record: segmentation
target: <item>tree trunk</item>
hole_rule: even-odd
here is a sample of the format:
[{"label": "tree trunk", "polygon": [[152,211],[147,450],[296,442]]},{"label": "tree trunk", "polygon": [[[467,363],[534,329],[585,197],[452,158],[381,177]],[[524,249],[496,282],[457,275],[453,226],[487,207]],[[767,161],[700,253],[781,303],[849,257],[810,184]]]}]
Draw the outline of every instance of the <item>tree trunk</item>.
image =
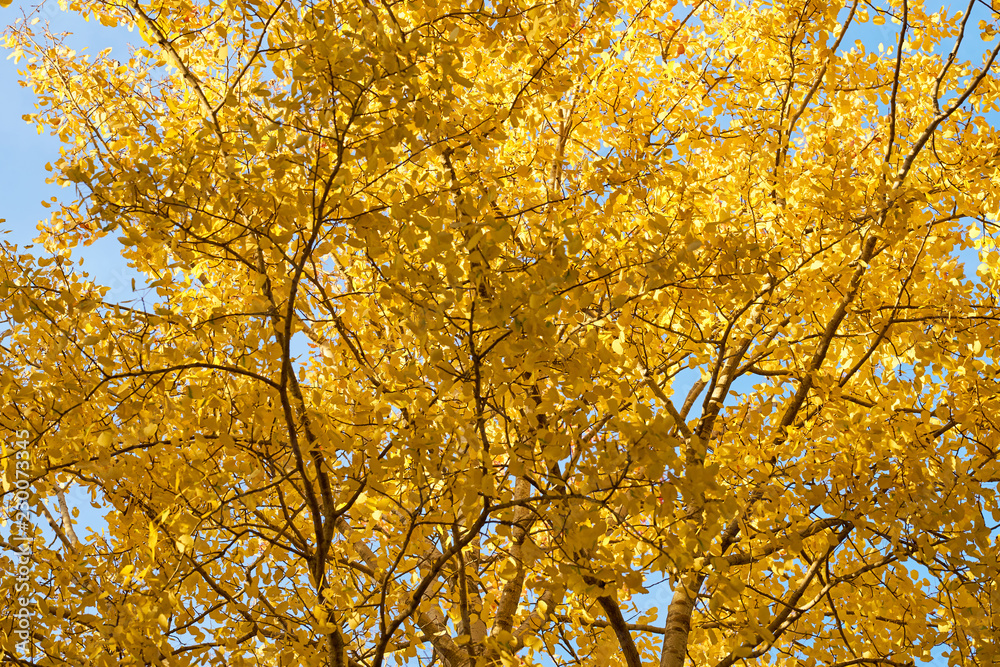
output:
[{"label": "tree trunk", "polygon": [[683,667],[685,662],[687,644],[690,631],[692,614],[695,601],[703,580],[703,575],[695,578],[693,590],[688,588],[683,580],[678,583],[668,610],[665,632],[660,661],[660,667]]}]

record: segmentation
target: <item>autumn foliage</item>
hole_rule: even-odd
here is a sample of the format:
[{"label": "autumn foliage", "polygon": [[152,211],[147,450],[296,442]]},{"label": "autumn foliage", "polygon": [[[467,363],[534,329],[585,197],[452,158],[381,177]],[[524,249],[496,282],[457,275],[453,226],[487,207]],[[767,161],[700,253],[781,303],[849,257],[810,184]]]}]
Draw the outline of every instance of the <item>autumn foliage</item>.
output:
[{"label": "autumn foliage", "polygon": [[[31,121],[63,142],[52,178],[68,186],[32,249],[0,247],[0,426],[28,443],[3,448],[4,513],[14,516],[18,469],[30,476],[32,636],[16,636],[14,577],[0,577],[0,647],[3,665],[321,666],[684,665],[909,665],[938,655],[953,665],[995,665],[1000,638],[998,539],[1000,283],[998,141],[997,15],[978,5],[937,11],[920,3],[724,2],[525,0],[70,0],[70,8],[106,25],[133,28],[134,53],[79,55],[28,18],[13,25],[6,40],[39,102]],[[115,301],[75,265],[75,248],[109,234],[120,239],[123,259],[147,277],[132,299]],[[5,536],[5,572],[16,566],[16,545]]]}]

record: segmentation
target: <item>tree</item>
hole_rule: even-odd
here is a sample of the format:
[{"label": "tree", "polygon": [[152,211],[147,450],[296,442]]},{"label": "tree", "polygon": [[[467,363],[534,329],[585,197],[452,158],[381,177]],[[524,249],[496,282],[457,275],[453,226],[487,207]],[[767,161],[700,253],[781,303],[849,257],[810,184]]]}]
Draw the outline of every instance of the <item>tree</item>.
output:
[{"label": "tree", "polygon": [[[731,3],[475,0],[69,1],[70,8],[107,25],[132,28],[142,45],[124,61],[79,55],[27,19],[9,30],[7,42],[39,100],[32,122],[64,143],[52,178],[74,188],[40,227],[41,252],[3,245],[2,424],[12,435],[3,451],[5,511],[29,532],[30,594],[4,579],[3,664],[18,665],[607,665],[909,665],[943,651],[951,665],[988,665],[998,658],[998,363],[998,161],[995,14],[929,10],[916,1]],[[119,303],[74,266],[74,247],[117,234],[125,260],[149,278],[134,300]],[[86,493],[108,525],[88,535],[71,502]],[[28,639],[16,633],[18,595],[38,607]],[[866,24],[882,25],[889,47],[865,47]],[[32,525],[18,510],[18,477],[27,479]],[[973,278],[965,264],[976,251],[981,262]],[[963,60],[972,47],[986,50],[980,62]]]}]

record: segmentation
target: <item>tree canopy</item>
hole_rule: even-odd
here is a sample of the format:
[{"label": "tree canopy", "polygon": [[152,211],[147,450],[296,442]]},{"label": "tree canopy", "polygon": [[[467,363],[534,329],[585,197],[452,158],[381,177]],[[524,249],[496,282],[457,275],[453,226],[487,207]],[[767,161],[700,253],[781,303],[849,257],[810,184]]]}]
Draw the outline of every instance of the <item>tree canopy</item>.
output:
[{"label": "tree canopy", "polygon": [[[0,581],[0,647],[3,665],[319,666],[682,665],[909,665],[943,655],[951,665],[995,665],[1000,626],[998,377],[1000,332],[998,220],[998,15],[977,4],[942,10],[917,2],[586,0],[66,0],[70,10],[134,33],[132,54],[77,54],[29,16],[7,31],[7,44],[39,101],[28,121],[62,141],[51,178],[70,187],[40,226],[38,247],[0,246],[0,423],[10,435],[3,449],[6,572],[27,562],[29,575]],[[125,261],[145,277],[132,299],[115,301],[74,263],[78,246],[116,235]],[[18,610],[32,608],[31,632],[18,634]]]}]

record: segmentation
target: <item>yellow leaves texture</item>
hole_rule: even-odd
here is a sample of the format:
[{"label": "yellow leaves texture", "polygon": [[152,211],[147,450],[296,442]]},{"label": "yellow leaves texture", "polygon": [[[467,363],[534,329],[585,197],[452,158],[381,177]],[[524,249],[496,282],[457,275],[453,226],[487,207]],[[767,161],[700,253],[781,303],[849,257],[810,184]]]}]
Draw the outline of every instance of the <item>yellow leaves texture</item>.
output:
[{"label": "yellow leaves texture", "polygon": [[[4,515],[14,522],[19,469],[30,470],[32,516],[41,524],[32,544],[31,588],[37,607],[36,664],[141,665],[578,665],[908,664],[946,650],[952,664],[991,664],[997,629],[997,358],[997,132],[984,112],[997,106],[996,50],[965,63],[964,16],[901,0],[872,6],[855,3],[493,2],[129,2],[67,4],[108,26],[133,27],[143,43],[121,63],[104,52],[86,60],[37,26],[16,24],[6,37],[39,101],[31,122],[65,145],[51,172],[71,192],[42,225],[35,256],[5,243],[0,260],[2,424],[30,434],[30,455],[4,445]],[[75,247],[111,235],[146,281],[144,297],[118,303],[71,266]],[[2,649],[23,658],[12,625],[0,625]]]}]

